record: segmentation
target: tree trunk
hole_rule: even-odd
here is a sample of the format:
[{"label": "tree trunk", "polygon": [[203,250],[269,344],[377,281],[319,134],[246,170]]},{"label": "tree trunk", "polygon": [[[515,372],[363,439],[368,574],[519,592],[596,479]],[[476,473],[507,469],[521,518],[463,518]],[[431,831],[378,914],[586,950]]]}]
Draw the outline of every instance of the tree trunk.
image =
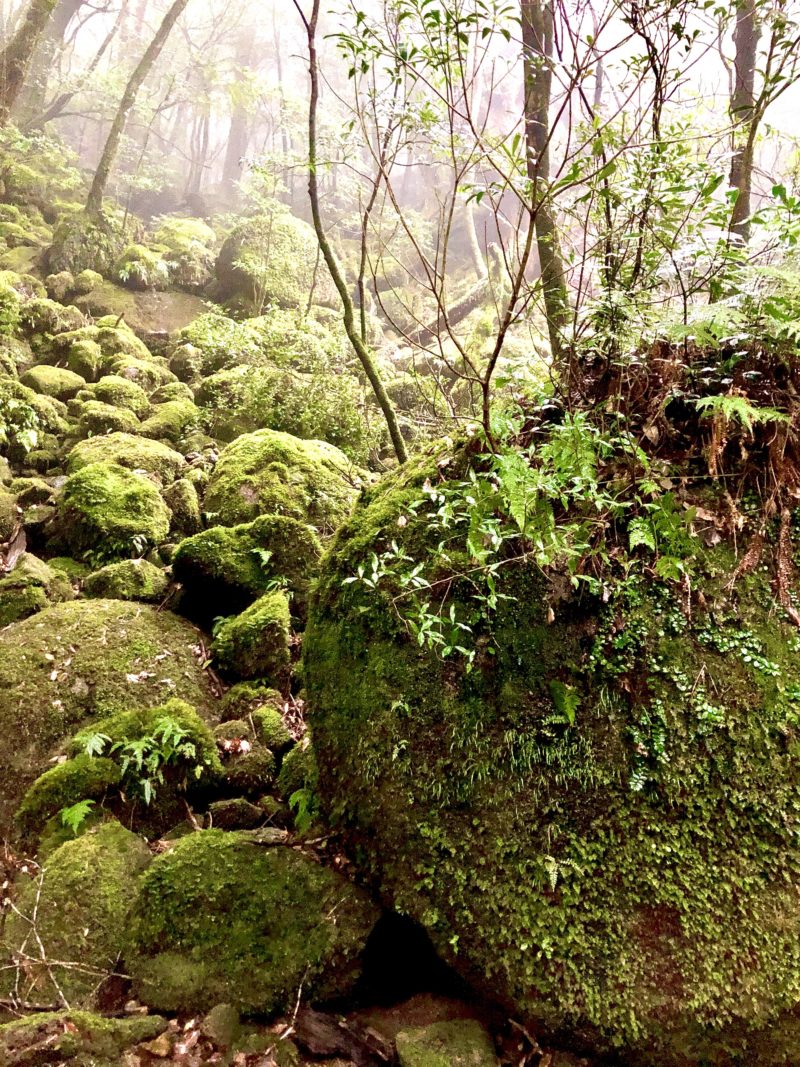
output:
[{"label": "tree trunk", "polygon": [[376,399],[383,413],[398,462],[402,464],[407,460],[407,452],[392,402],[387,392],[374,357],[362,339],[356,325],[353,300],[325,231],[321,216],[318,181],[317,136],[317,116],[319,97],[319,71],[317,55],[316,35],[320,9],[320,0],[313,0],[311,19],[306,18],[298,0],[292,0],[303,21],[307,34],[311,88],[309,108],[308,137],[308,186],[314,227],[320,249],[340,298],[343,311],[343,324],[350,343],[359,360],[372,388]]},{"label": "tree trunk", "polygon": [[563,334],[569,319],[569,305],[565,275],[556,225],[546,197],[546,187],[549,177],[550,108],[554,27],[553,12],[550,0],[521,0],[521,11],[524,64],[524,105],[527,157],[527,172],[531,187],[531,209],[541,269],[541,283],[551,349],[554,360],[560,360],[563,352]]},{"label": "tree trunk", "polygon": [[8,123],[10,113],[22,89],[34,51],[53,13],[57,0],[31,0],[22,22],[13,37],[0,54],[0,127]]},{"label": "tree trunk", "polygon": [[[242,162],[247,153],[251,133],[248,110],[241,99],[235,99],[232,106],[230,123],[222,174],[222,188],[225,195],[232,201],[237,200],[237,188],[243,172]],[[255,40],[253,28],[247,27],[245,32],[237,38],[235,52],[235,66],[238,75],[249,70],[252,63]]]},{"label": "tree trunk", "polygon": [[87,201],[86,210],[89,215],[97,216],[101,213],[103,199],[112,168],[115,162],[123,133],[140,88],[156,62],[176,22],[189,3],[189,0],[174,0],[150,44],[132,74],[125,89],[103,150],[94,178]]},{"label": "tree trunk", "polygon": [[735,55],[734,62],[734,86],[730,104],[731,117],[734,124],[733,145],[730,174],[730,185],[738,191],[738,196],[733,208],[730,228],[746,245],[750,235],[751,198],[755,140],[759,118],[755,106],[755,73],[758,43],[761,31],[757,15],[757,0],[741,0],[737,6],[736,23],[734,34]]},{"label": "tree trunk", "polygon": [[59,52],[63,49],[67,28],[86,0],[59,0],[50,22],[43,33],[32,58],[25,90],[17,101],[14,114],[22,117],[16,119],[18,125],[25,126],[31,118],[42,113],[44,109],[48,87]]}]

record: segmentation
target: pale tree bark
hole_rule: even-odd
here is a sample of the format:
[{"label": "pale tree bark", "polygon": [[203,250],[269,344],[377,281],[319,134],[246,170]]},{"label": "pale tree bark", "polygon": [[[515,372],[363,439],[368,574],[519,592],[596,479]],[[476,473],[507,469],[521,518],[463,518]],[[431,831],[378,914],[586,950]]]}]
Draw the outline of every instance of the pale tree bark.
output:
[{"label": "pale tree bark", "polygon": [[24,91],[18,99],[14,112],[17,124],[23,127],[34,116],[39,114],[44,110],[48,87],[59,52],[64,48],[67,29],[75,16],[88,0],[58,0],[52,17],[41,37],[33,55]]},{"label": "pale tree bark", "polygon": [[0,54],[0,127],[7,124],[12,109],[22,90],[35,49],[53,13],[57,0],[31,0],[21,23],[11,39]]},{"label": "pale tree bark", "polygon": [[101,213],[104,194],[118,153],[120,144],[128,119],[136,101],[139,90],[154,66],[176,22],[187,6],[190,0],[174,0],[150,44],[134,70],[126,86],[102,153],[87,200],[86,210],[89,215],[97,216]]},{"label": "pale tree bark", "polygon": [[392,402],[387,392],[374,356],[362,338],[356,323],[354,303],[347,284],[326,234],[321,213],[317,172],[318,168],[317,147],[317,116],[319,100],[319,70],[317,54],[317,31],[320,9],[320,0],[313,0],[311,16],[306,17],[298,0],[292,0],[303,22],[307,36],[311,90],[310,95],[308,135],[308,155],[309,193],[314,227],[320,249],[340,298],[343,312],[343,324],[350,343],[360,362],[383,414],[398,462],[402,464],[407,460],[407,451]]},{"label": "pale tree bark", "polygon": [[732,213],[730,228],[746,245],[750,236],[750,218],[752,211],[752,183],[756,135],[760,116],[756,108],[755,78],[757,51],[761,30],[757,14],[757,0],[740,0],[737,6],[734,36],[735,55],[734,62],[734,85],[730,103],[731,118],[734,124],[733,145],[730,174],[730,185],[739,192]]},{"label": "pale tree bark", "polygon": [[[222,174],[222,187],[226,195],[232,200],[237,199],[238,184],[243,174],[243,161],[246,156],[251,136],[251,127],[248,109],[240,98],[232,102],[231,117]],[[246,26],[236,39],[234,59],[237,77],[251,69],[255,45],[255,32],[251,26]]]},{"label": "pale tree bark", "polygon": [[564,334],[570,315],[566,281],[557,230],[546,192],[550,169],[550,102],[551,98],[554,21],[551,0],[521,0],[521,15],[524,58],[524,108],[527,149],[527,172],[531,187],[531,209],[540,263],[542,292],[551,350],[554,360],[560,360],[564,347]]}]

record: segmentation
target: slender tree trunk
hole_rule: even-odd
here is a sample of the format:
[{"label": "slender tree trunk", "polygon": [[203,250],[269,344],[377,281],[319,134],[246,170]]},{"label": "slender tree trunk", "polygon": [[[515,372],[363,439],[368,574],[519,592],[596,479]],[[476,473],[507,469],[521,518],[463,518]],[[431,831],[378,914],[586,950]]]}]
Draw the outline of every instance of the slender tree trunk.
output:
[{"label": "slender tree trunk", "polygon": [[541,269],[541,283],[551,349],[554,359],[560,360],[563,353],[564,331],[569,319],[569,304],[565,275],[556,225],[545,192],[550,170],[549,150],[550,128],[549,115],[551,94],[554,24],[551,0],[521,0],[522,33],[524,56],[524,107],[527,150],[527,171],[531,186],[531,208]]},{"label": "slender tree trunk", "polygon": [[22,22],[14,35],[0,54],[0,127],[8,123],[10,113],[24,85],[29,66],[36,47],[53,13],[57,0],[31,0]]},{"label": "slender tree trunk", "polygon": [[34,116],[39,115],[44,109],[48,87],[59,53],[63,50],[67,29],[75,16],[87,0],[59,0],[49,23],[43,33],[33,55],[25,88],[17,101],[14,113],[23,117],[16,119],[18,125],[23,126]]},{"label": "slender tree trunk", "polygon": [[734,64],[734,86],[730,104],[731,117],[734,124],[733,145],[730,174],[730,185],[739,192],[733,209],[730,229],[746,244],[749,240],[755,141],[759,118],[755,105],[755,73],[758,43],[761,31],[757,15],[757,0],[741,0],[737,6],[736,23],[734,34],[735,55]]},{"label": "slender tree trunk", "polygon": [[117,156],[122,136],[131,111],[134,107],[139,90],[158,58],[176,22],[187,6],[190,0],[174,0],[150,44],[130,77],[121,100],[98,165],[86,204],[87,213],[96,216],[101,212],[103,199],[111,172]]},{"label": "slender tree trunk", "polygon": [[[222,190],[232,200],[236,199],[237,185],[242,176],[242,162],[247,152],[251,134],[248,111],[241,99],[236,99],[232,104],[231,117],[222,174]],[[234,61],[237,75],[249,70],[252,64],[255,41],[253,28],[247,26],[236,41]]]},{"label": "slender tree trunk", "polygon": [[321,252],[340,297],[343,311],[343,322],[349,341],[361,364],[384,416],[397,459],[402,465],[407,459],[405,443],[400,430],[395,410],[389,397],[372,353],[362,339],[356,324],[353,301],[335,255],[326,235],[321,215],[317,174],[317,116],[319,97],[319,72],[316,39],[321,0],[313,0],[311,19],[305,16],[298,0],[292,0],[303,21],[307,33],[311,89],[309,109],[308,157],[309,189],[313,222]]}]

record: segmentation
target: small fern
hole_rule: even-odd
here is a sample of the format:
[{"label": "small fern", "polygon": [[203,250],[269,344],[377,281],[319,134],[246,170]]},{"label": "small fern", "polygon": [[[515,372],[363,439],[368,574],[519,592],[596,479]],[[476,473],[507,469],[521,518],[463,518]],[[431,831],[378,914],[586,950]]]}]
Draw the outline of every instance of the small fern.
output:
[{"label": "small fern", "polygon": [[695,405],[703,417],[710,418],[721,417],[726,423],[737,422],[743,426],[751,435],[755,424],[766,424],[776,422],[787,423],[791,420],[788,415],[773,408],[754,406],[745,396],[729,395],[707,397],[696,400]]}]

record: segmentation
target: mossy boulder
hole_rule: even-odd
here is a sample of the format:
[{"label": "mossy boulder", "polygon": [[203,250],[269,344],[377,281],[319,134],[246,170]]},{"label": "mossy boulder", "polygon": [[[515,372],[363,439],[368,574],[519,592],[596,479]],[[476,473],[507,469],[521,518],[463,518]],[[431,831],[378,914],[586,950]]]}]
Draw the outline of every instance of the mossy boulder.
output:
[{"label": "mossy boulder", "polygon": [[7,1067],[53,1062],[73,1064],[77,1067],[108,1067],[124,1062],[125,1051],[138,1044],[151,1041],[167,1030],[167,1019],[154,1015],[140,1015],[128,1018],[113,1018],[83,1011],[63,1011],[34,1014],[0,1025],[0,1066]]},{"label": "mossy boulder", "polygon": [[203,526],[199,496],[193,482],[188,478],[180,478],[163,492],[163,497],[172,514],[171,525],[171,531],[183,537],[197,534]]},{"label": "mossy boulder", "polygon": [[162,569],[143,559],[131,559],[108,565],[89,575],[83,583],[83,592],[90,597],[149,602],[157,602],[163,599],[170,582]]},{"label": "mossy boulder", "polygon": [[7,542],[11,537],[19,522],[21,513],[17,503],[16,495],[0,489],[0,543]]},{"label": "mossy boulder", "polygon": [[140,428],[140,421],[132,411],[124,407],[119,407],[96,400],[82,401],[74,413],[79,421],[79,433],[85,437],[101,436],[111,433],[123,433],[132,434],[137,432]]},{"label": "mossy boulder", "polygon": [[22,384],[32,389],[37,393],[65,401],[75,396],[86,384],[84,378],[70,370],[44,365],[40,365],[26,371],[20,379]]},{"label": "mossy boulder", "polygon": [[498,1067],[499,1063],[492,1039],[484,1026],[478,1020],[458,1019],[434,1023],[421,1027],[401,1030],[396,1038],[399,1067]]},{"label": "mossy boulder", "polygon": [[314,749],[307,735],[303,740],[292,748],[284,757],[277,781],[277,789],[279,796],[288,801],[295,793],[301,790],[315,791],[318,783],[318,769]]},{"label": "mossy boulder", "polygon": [[126,233],[117,220],[109,215],[103,215],[93,218],[83,212],[63,216],[53,234],[53,240],[46,256],[48,270],[52,273],[67,271],[75,275],[89,269],[103,275],[110,274],[126,243]]},{"label": "mossy boulder", "polygon": [[138,556],[148,546],[157,545],[166,539],[170,524],[170,514],[155,485],[145,476],[114,463],[96,462],[81,468],[67,478],[58,506],[56,521],[59,535],[75,554],[92,553],[95,558],[110,561]]},{"label": "mossy boulder", "polygon": [[211,652],[222,671],[245,679],[265,678],[279,690],[286,685],[290,663],[289,644],[291,625],[288,599],[283,591],[277,590],[266,594],[239,615],[225,620],[216,627]]},{"label": "mossy boulder", "polygon": [[59,603],[0,632],[0,735],[14,738],[14,744],[0,747],[0,834],[9,832],[11,816],[24,793],[75,730],[101,716],[159,705],[169,696],[179,696],[208,717],[214,707],[208,681],[197,655],[199,633],[183,620],[145,605],[107,600]]},{"label": "mossy boulder", "polygon": [[150,402],[147,394],[140,385],[123,377],[115,375],[106,375],[90,387],[87,392],[92,398],[119,408],[127,408],[139,418],[147,416],[150,410]]},{"label": "mossy boulder", "polygon": [[285,211],[276,210],[246,220],[238,226],[222,245],[215,267],[217,283],[214,297],[258,314],[267,303],[287,307],[299,307],[307,304],[313,290],[316,303],[334,302],[335,294],[328,272],[318,270],[318,244],[313,230],[308,224]]},{"label": "mossy boulder", "polygon": [[173,285],[191,292],[200,292],[212,280],[215,259],[213,250],[216,244],[216,235],[213,229],[200,219],[179,217],[166,217],[161,220],[154,237],[157,244],[163,248],[163,256]]},{"label": "mossy boulder", "polygon": [[291,517],[264,515],[252,522],[231,527],[214,527],[186,539],[179,546],[173,561],[173,576],[185,587],[180,610],[199,621],[210,623],[215,616],[240,613],[266,591],[276,579],[284,580],[292,595],[292,613],[304,618],[310,581],[318,565],[322,549],[315,532],[307,525]]},{"label": "mossy boulder", "polygon": [[0,571],[0,628],[30,616],[54,603],[71,600],[74,594],[70,581],[64,576],[30,553],[25,553],[10,573]]},{"label": "mossy boulder", "polygon": [[133,471],[144,471],[148,474],[156,477],[165,485],[172,483],[186,467],[185,459],[180,453],[163,443],[123,433],[113,433],[102,437],[90,439],[79,443],[70,451],[67,462],[69,473],[75,473],[91,464],[104,463],[118,465]]},{"label": "mossy boulder", "polygon": [[[474,667],[461,658],[439,658],[410,638],[389,593],[347,580],[395,541],[414,560],[435,560],[441,530],[415,518],[411,506],[425,497],[424,484],[445,486],[435,453],[385,480],[357,509],[326,558],[304,641],[304,665],[321,794],[329,820],[348,831],[361,870],[396,908],[425,925],[440,953],[470,980],[545,1032],[571,1033],[604,1055],[616,1051],[629,1064],[690,1065],[744,1063],[766,1034],[787,1064],[800,1055],[795,1012],[800,993],[799,852],[795,832],[800,678],[796,630],[776,615],[766,574],[743,578],[728,591],[735,558],[725,543],[699,554],[692,583],[703,595],[689,615],[682,592],[639,572],[596,598],[559,592],[533,564],[500,569],[492,624],[476,622]],[[448,594],[457,618],[471,607],[471,583],[455,579]],[[467,477],[464,454],[449,458],[447,478]]]},{"label": "mossy boulder", "polygon": [[165,289],[170,285],[170,271],[161,250],[134,243],[125,249],[115,265],[113,271],[114,277],[124,285],[134,290]]},{"label": "mossy boulder", "polygon": [[241,437],[223,450],[208,486],[205,498],[205,509],[219,525],[231,526],[251,521],[262,514],[286,515],[317,527],[321,533],[330,533],[347,515],[359,491],[360,473],[340,450],[325,442],[302,440],[278,431],[263,430]]},{"label": "mossy boulder", "polygon": [[[152,857],[143,839],[111,821],[61,846],[49,857],[41,874],[19,884],[15,910],[7,917],[2,936],[3,955],[24,952],[29,958],[22,974],[22,999],[47,1003],[59,1001],[61,994],[72,1007],[93,1006],[94,996],[104,976],[116,973],[137,886]],[[1,970],[0,982],[8,994],[14,986],[14,970]],[[36,927],[35,948],[32,952],[31,921]]]},{"label": "mossy boulder", "polygon": [[154,406],[150,415],[141,425],[140,431],[143,436],[176,444],[198,423],[201,414],[193,401],[184,399],[168,401]]},{"label": "mossy boulder", "polygon": [[24,840],[31,841],[44,829],[47,822],[65,809],[83,800],[101,800],[109,789],[116,787],[121,779],[120,766],[112,760],[105,758],[96,758],[84,752],[75,757],[56,764],[39,776],[24,796],[15,815],[15,821]]},{"label": "mossy boulder", "polygon": [[153,1009],[203,1011],[223,1001],[247,1012],[272,1013],[291,1008],[301,984],[308,999],[350,993],[360,971],[360,957],[379,912],[367,896],[339,875],[292,849],[251,844],[246,835],[213,830],[184,836],[169,852],[155,859],[143,881],[131,927],[131,947],[125,958],[139,998]]}]

